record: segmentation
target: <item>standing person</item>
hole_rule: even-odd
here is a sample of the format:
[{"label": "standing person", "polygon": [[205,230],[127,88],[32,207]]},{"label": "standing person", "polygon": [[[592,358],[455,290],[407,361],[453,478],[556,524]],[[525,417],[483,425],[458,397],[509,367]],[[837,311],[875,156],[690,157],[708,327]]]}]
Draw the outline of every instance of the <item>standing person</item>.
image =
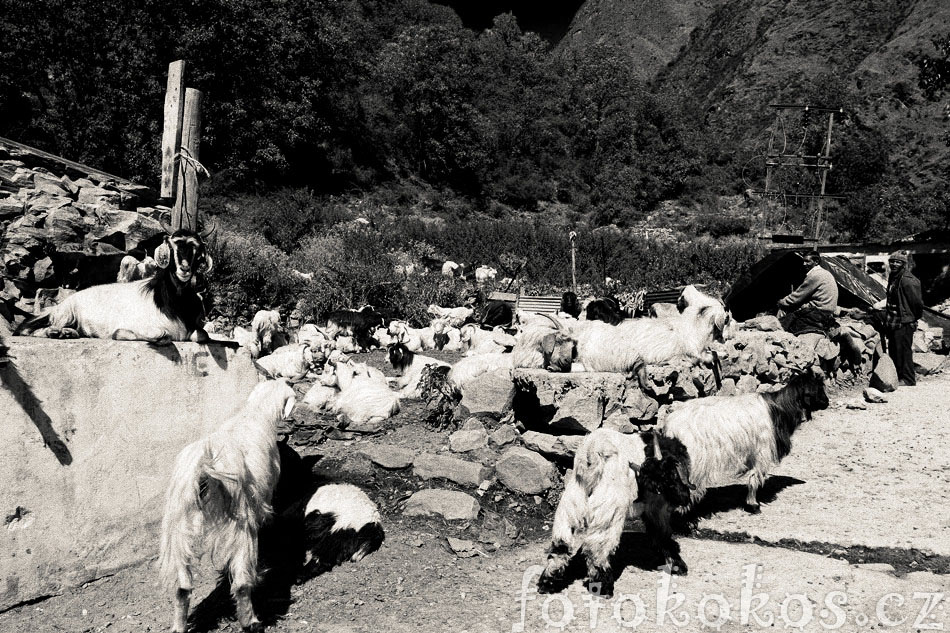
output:
[{"label": "standing person", "polygon": [[779,316],[783,326],[787,331],[797,335],[809,332],[817,332],[824,333],[838,324],[833,320],[836,313],[839,294],[838,285],[832,273],[820,266],[821,256],[818,251],[810,251],[803,256],[806,273],[804,280],[793,292],[779,300],[777,305],[785,314]]},{"label": "standing person", "polygon": [[917,321],[922,317],[923,305],[922,294],[920,281],[910,272],[908,251],[898,251],[891,254],[888,261],[890,272],[886,295],[885,318],[885,329],[887,333],[888,352],[896,367],[900,386],[913,386],[917,383],[913,359],[913,337],[917,327]]}]

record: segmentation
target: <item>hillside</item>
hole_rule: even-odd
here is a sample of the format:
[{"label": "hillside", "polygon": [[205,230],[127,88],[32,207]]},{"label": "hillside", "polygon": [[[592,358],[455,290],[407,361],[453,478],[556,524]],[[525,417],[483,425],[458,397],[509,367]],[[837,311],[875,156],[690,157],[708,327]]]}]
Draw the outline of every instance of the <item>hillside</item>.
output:
[{"label": "hillside", "polygon": [[[918,69],[912,60],[915,54],[936,55],[932,39],[950,33],[950,4],[942,0],[736,0],[727,2],[694,0],[589,0],[580,9],[560,49],[569,51],[596,42],[612,43],[627,52],[635,74],[659,88],[675,91],[702,104],[711,131],[730,141],[737,160],[744,161],[761,154],[776,116],[769,103],[811,103],[846,108],[837,131],[856,125],[877,130],[891,142],[890,168],[923,187],[932,187],[945,178],[947,123],[942,100],[928,100],[918,85]],[[829,179],[829,192],[850,183],[836,182],[834,170]]]}]

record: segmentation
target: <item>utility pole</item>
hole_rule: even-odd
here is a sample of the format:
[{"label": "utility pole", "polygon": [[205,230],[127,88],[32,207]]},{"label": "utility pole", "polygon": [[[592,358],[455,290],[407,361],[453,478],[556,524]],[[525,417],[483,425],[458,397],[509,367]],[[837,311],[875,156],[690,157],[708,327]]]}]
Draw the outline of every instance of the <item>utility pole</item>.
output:
[{"label": "utility pole", "polygon": [[171,226],[173,230],[185,228],[198,232],[198,196],[197,185],[199,172],[208,173],[198,161],[200,142],[201,106],[202,92],[185,86],[186,61],[178,60],[169,64],[165,101],[162,143],[161,198],[173,206]]},{"label": "utility pole", "polygon": [[569,234],[571,253],[572,288],[572,291],[576,293],[577,289],[576,272],[576,240],[577,236],[576,231],[572,230]]},{"label": "utility pole", "polygon": [[[826,194],[827,173],[834,167],[831,160],[832,131],[835,113],[842,114],[844,109],[818,107],[796,104],[770,104],[770,107],[776,110],[776,121],[781,121],[783,113],[787,111],[813,112],[829,115],[824,141],[817,154],[809,155],[801,151],[788,153],[784,143],[781,151],[775,151],[774,134],[770,136],[766,159],[765,190],[752,192],[766,197],[775,197],[812,200],[817,200],[815,218],[814,237],[816,241],[820,236],[824,203],[828,199],[846,199],[846,196]],[[789,167],[819,171],[820,188],[818,193],[799,191],[792,192],[784,191],[775,191],[771,189],[776,170]],[[804,140],[800,148],[804,146]]]}]

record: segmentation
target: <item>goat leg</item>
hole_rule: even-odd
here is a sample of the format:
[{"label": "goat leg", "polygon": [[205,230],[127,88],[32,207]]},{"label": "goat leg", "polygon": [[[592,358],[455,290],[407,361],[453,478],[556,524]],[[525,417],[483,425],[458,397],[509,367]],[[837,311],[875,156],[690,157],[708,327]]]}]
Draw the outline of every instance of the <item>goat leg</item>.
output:
[{"label": "goat leg", "polygon": [[185,633],[187,626],[187,616],[189,612],[191,589],[180,588],[176,591],[175,610],[173,624],[171,629],[172,633]]},{"label": "goat leg", "polygon": [[251,587],[248,585],[244,585],[233,590],[236,609],[236,615],[243,630],[247,633],[259,633],[263,630],[263,626],[254,613],[251,597]]},{"label": "goat leg", "polygon": [[664,559],[664,564],[669,566],[671,574],[687,575],[688,567],[681,557],[679,545],[673,540],[672,519],[673,506],[660,495],[649,491],[644,491],[643,495],[644,505],[644,511],[642,519],[649,535],[655,544],[657,549]]}]

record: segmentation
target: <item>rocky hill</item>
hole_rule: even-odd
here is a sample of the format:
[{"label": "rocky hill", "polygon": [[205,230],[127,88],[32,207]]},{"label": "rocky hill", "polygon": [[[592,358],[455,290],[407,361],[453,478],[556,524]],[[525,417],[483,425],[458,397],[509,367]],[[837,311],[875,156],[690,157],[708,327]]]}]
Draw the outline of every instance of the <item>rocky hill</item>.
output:
[{"label": "rocky hill", "polygon": [[913,59],[919,54],[938,56],[932,39],[950,34],[950,2],[935,0],[587,0],[579,10],[568,33],[559,45],[562,51],[606,41],[627,51],[634,74],[657,87],[681,91],[705,108],[709,126],[736,145],[723,149],[740,153],[739,160],[751,159],[762,151],[776,116],[769,103],[825,103],[845,108],[845,116],[836,123],[877,128],[891,142],[890,166],[924,187],[944,179],[948,152],[945,137],[950,128],[939,93],[928,97],[919,85],[919,70]]}]

